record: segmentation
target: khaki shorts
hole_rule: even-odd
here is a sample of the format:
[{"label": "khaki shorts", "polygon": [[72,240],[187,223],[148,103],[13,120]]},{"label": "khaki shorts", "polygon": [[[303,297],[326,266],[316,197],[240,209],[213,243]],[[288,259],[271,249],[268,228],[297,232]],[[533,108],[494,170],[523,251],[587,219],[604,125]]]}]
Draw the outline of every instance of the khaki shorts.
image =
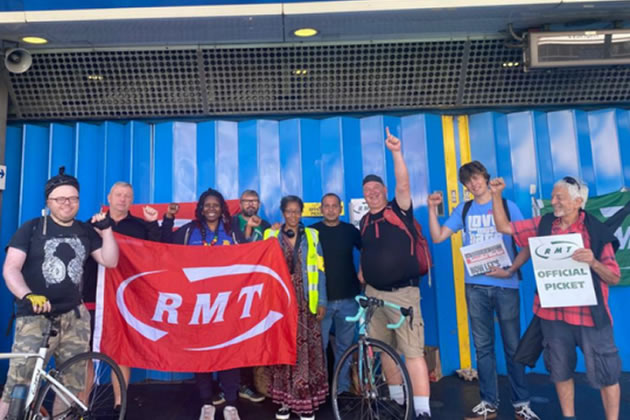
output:
[{"label": "khaki shorts", "polygon": [[392,330],[386,327],[387,324],[398,323],[400,316],[400,312],[388,307],[377,308],[370,323],[368,333],[370,337],[380,340],[390,345],[407,358],[413,358],[424,357],[424,324],[420,304],[420,287],[410,286],[392,291],[380,291],[367,284],[365,294],[369,297],[374,297],[404,307],[413,307],[413,330],[406,319],[399,328]]},{"label": "khaki shorts", "polygon": [[[90,314],[82,304],[79,308],[81,318],[77,318],[74,309],[57,317],[55,329],[59,334],[49,339],[50,348],[47,354],[47,360],[53,355],[57,367],[75,355],[89,350],[90,327]],[[24,316],[16,318],[14,342],[12,348],[12,353],[37,353],[42,344],[43,334],[50,320],[40,315]],[[22,359],[16,358],[10,360],[9,370],[1,401],[9,402],[13,387],[17,384],[29,385],[37,358]],[[61,377],[61,382],[71,391],[75,394],[84,389],[85,367],[77,365]]]}]

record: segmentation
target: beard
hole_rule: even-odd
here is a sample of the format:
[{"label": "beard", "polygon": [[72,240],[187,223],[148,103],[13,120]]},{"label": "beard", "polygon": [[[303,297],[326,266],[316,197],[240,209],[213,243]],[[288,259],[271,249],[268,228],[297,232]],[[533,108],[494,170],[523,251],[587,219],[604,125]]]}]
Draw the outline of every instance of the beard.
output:
[{"label": "beard", "polygon": [[257,209],[247,208],[242,210],[242,214],[247,217],[251,217],[257,214]]}]

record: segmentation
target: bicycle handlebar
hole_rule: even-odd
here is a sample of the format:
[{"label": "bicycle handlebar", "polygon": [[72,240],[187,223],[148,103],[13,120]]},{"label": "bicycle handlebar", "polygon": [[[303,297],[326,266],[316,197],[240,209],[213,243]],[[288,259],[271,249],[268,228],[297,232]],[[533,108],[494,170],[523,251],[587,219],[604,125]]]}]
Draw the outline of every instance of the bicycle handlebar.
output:
[{"label": "bicycle handlebar", "polygon": [[413,318],[413,307],[405,308],[395,304],[380,299],[358,295],[355,299],[359,305],[359,309],[356,315],[344,318],[349,322],[356,322],[363,317],[365,312],[368,308],[381,307],[386,306],[400,312],[400,318],[397,323],[387,324],[387,329],[396,329],[400,327],[404,321],[406,317],[410,317],[410,325]]}]

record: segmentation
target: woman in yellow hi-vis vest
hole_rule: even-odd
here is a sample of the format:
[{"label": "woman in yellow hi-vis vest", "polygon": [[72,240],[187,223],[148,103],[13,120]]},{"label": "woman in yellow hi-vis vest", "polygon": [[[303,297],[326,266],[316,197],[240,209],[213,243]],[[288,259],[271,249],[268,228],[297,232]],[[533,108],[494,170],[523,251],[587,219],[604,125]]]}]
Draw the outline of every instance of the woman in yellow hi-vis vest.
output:
[{"label": "woman in yellow hi-vis vest", "polygon": [[281,365],[271,366],[271,394],[274,402],[282,405],[276,414],[276,419],[281,420],[289,419],[291,410],[299,415],[301,420],[315,419],[314,412],[325,401],[328,390],[327,373],[321,337],[321,321],[324,317],[327,300],[322,248],[319,242],[317,230],[303,227],[300,221],[303,208],[303,201],[297,196],[285,196],[281,202],[281,209],[285,222],[279,229],[267,229],[264,234],[265,239],[272,237],[277,238],[282,248],[290,271],[298,306],[297,351],[296,366]]}]

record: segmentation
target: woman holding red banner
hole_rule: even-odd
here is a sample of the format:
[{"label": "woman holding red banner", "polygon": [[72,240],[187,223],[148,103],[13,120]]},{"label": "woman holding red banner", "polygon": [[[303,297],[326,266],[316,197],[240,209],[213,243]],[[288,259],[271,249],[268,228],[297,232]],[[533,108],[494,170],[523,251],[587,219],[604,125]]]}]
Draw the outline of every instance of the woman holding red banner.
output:
[{"label": "woman holding red banner", "polygon": [[279,240],[290,272],[298,304],[297,353],[296,365],[277,365],[271,367],[271,394],[274,402],[282,405],[276,414],[276,419],[285,420],[290,418],[290,410],[300,415],[300,420],[314,420],[314,413],[325,401],[328,390],[327,373],[321,335],[321,321],[324,317],[327,303],[326,288],[322,251],[316,230],[304,227],[301,222],[303,203],[299,197],[291,196],[282,197],[281,208],[285,223],[266,230],[264,234],[265,239],[273,236]]},{"label": "woman holding red banner", "polygon": [[[179,207],[176,203],[171,203],[164,217],[162,225],[162,242],[199,246],[218,246],[234,244],[232,237],[231,218],[227,204],[221,193],[216,190],[210,188],[200,195],[196,208],[194,220],[173,231],[174,219]],[[225,420],[240,420],[236,407],[240,382],[240,368],[217,372],[223,391],[213,396],[212,373],[194,373],[200,394],[200,397],[204,404],[200,419],[207,420],[214,420],[215,405],[226,404],[223,414]]]}]

